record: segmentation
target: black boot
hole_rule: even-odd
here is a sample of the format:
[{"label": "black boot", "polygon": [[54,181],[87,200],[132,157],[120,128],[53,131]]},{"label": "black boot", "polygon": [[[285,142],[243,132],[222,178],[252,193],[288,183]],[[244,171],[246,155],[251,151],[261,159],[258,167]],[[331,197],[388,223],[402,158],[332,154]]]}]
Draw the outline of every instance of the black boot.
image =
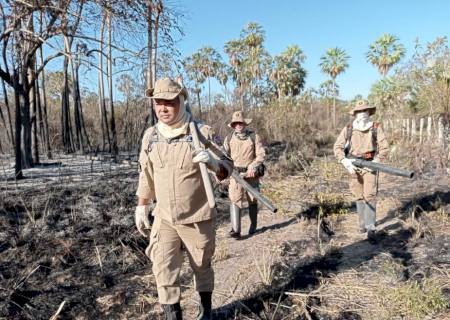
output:
[{"label": "black boot", "polygon": [[201,303],[199,307],[199,313],[197,319],[198,320],[211,320],[212,318],[212,292],[199,292]]},{"label": "black boot", "polygon": [[257,228],[257,213],[258,209],[257,207],[257,203],[255,203],[249,205],[249,212],[250,224],[249,233],[250,235],[255,233]]},{"label": "black boot", "polygon": [[162,307],[164,311],[165,316],[165,320],[182,320],[182,313],[180,303],[175,303],[177,304],[162,304]]},{"label": "black boot", "polygon": [[240,233],[236,232],[232,229],[231,231],[230,229],[228,236],[231,238],[240,239],[241,236]]}]

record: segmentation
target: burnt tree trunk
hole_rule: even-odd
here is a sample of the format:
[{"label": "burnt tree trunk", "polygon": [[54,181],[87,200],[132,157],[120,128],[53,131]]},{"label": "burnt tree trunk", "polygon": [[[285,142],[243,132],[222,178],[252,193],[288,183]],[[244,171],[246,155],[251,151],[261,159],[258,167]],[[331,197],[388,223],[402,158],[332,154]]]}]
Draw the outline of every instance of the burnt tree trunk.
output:
[{"label": "burnt tree trunk", "polygon": [[114,159],[118,154],[117,136],[116,131],[115,117],[114,112],[113,89],[113,85],[112,62],[112,47],[111,43],[112,39],[112,18],[111,13],[108,13],[108,37],[107,41],[108,48],[107,63],[109,90],[109,106],[111,115],[110,122],[112,136],[112,140],[111,153]]},{"label": "burnt tree trunk", "polygon": [[99,91],[99,109],[100,119],[102,134],[102,150],[105,151],[106,149],[106,141],[108,144],[109,153],[111,151],[111,141],[109,131],[107,112],[104,93],[104,81],[103,74],[104,76],[103,49],[103,41],[105,22],[105,16],[103,13],[101,23],[99,45],[99,69],[98,73]]},{"label": "burnt tree trunk", "polygon": [[22,162],[21,139],[22,123],[21,104],[19,92],[20,88],[19,87],[19,75],[17,70],[14,70],[13,77],[13,81],[15,104],[15,129],[16,127],[15,134],[15,179],[23,179]]},{"label": "burnt tree trunk", "polygon": [[13,150],[15,146],[14,136],[14,133],[13,128],[11,115],[9,101],[8,94],[6,88],[5,82],[3,78],[1,80],[3,93],[4,97],[4,101],[8,117],[9,127],[9,136],[12,147],[13,145]]},{"label": "burnt tree trunk", "polygon": [[38,130],[37,107],[36,96],[37,96],[36,92],[35,81],[32,80],[35,79],[36,62],[34,58],[31,60],[31,64],[28,68],[28,77],[29,75],[28,81],[30,84],[29,96],[30,102],[31,116],[30,118],[32,134],[32,145],[33,159],[33,163],[39,163],[39,151]]},{"label": "burnt tree trunk", "polygon": [[70,118],[69,91],[68,68],[69,61],[67,57],[64,57],[63,72],[63,84],[61,104],[61,123],[62,141],[65,153],[72,153],[74,149],[73,146],[73,137]]},{"label": "burnt tree trunk", "polygon": [[[39,101],[42,101],[43,123],[43,142],[45,146],[48,159],[52,159],[51,145],[50,142],[48,122],[47,101],[46,93],[45,76],[45,70],[43,69],[40,76],[41,77],[42,99],[43,100],[39,99]],[[40,51],[40,62],[41,66],[42,66],[44,62],[43,57],[43,50],[41,46]],[[39,97],[40,95],[40,91],[38,91],[39,93]]]}]

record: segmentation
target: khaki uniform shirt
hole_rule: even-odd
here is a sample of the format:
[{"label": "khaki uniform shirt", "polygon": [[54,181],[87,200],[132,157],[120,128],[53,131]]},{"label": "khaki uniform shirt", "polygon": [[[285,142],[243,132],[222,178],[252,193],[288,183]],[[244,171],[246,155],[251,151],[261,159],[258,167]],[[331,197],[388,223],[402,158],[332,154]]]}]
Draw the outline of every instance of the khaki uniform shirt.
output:
[{"label": "khaki uniform shirt", "polygon": [[[140,169],[139,182],[136,195],[140,198],[157,200],[156,206],[152,214],[173,224],[189,224],[211,219],[214,211],[209,206],[200,171],[199,164],[192,161],[194,154],[194,149],[191,142],[173,140],[170,144],[159,134],[158,141],[152,141],[149,152],[149,143],[156,130],[155,126],[146,131],[144,135],[139,159]],[[220,181],[226,178],[232,173],[233,164],[230,159],[223,158],[219,160],[220,171],[215,174]],[[201,134],[211,141],[211,128],[204,125],[200,127]]]},{"label": "khaki uniform shirt", "polygon": [[233,161],[235,167],[248,167],[253,169],[260,164],[264,162],[265,158],[265,149],[263,145],[260,137],[258,134],[251,132],[248,133],[255,135],[253,140],[248,134],[247,139],[244,140],[240,139],[234,132],[231,136],[231,138],[228,136],[226,137],[223,145],[225,150],[230,157]]},{"label": "khaki uniform shirt", "polygon": [[[377,129],[377,142],[376,140],[377,147],[374,145],[372,135],[373,131],[372,127],[364,131],[359,131],[353,128],[352,130],[351,143],[349,155],[356,157],[360,157],[366,153],[373,152],[377,149],[375,155],[380,162],[384,161],[388,153],[389,149],[389,145],[384,132],[380,125],[378,125]],[[334,145],[334,153],[337,159],[340,161],[345,157],[345,152],[344,150],[347,139],[348,128],[345,126],[339,135]]]}]

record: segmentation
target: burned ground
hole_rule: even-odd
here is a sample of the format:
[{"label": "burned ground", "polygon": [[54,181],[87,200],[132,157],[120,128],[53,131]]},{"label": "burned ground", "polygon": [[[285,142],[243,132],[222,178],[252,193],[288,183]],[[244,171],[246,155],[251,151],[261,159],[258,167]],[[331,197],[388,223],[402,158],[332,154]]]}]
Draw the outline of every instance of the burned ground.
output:
[{"label": "burned ground", "polygon": [[[250,238],[246,235],[239,241],[228,238],[227,199],[218,195],[217,246],[215,259],[216,287],[214,298],[216,319],[376,319],[420,319],[425,315],[438,319],[449,317],[450,281],[448,270],[450,263],[450,193],[447,174],[434,166],[424,167],[422,175],[411,181],[385,177],[379,200],[378,228],[382,230],[378,244],[372,244],[356,232],[356,220],[341,169],[326,159],[318,159],[311,164],[307,171],[287,177],[269,176],[263,180],[263,191],[280,209],[276,216],[263,209],[260,214],[259,233]],[[32,169],[33,178],[18,183],[2,181],[0,211],[0,319],[49,319],[63,303],[58,319],[157,319],[161,317],[150,263],[144,253],[146,242],[135,229],[133,218],[137,173],[135,168],[127,165],[110,165],[89,161],[81,172],[65,170],[50,167]],[[197,297],[193,288],[191,272],[185,263],[182,271],[183,305],[186,319],[194,319]],[[415,308],[401,309],[401,305],[415,302]],[[243,217],[243,228],[248,227],[248,217]],[[319,212],[325,213],[318,222]],[[418,296],[421,301],[415,301],[412,296]],[[391,299],[385,301],[383,295]]]}]

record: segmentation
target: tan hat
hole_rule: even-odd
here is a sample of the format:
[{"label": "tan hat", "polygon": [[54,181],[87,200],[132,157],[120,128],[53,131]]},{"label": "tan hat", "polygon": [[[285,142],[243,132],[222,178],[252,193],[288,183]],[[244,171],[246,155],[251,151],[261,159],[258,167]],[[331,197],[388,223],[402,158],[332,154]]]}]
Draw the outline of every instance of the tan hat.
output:
[{"label": "tan hat", "polygon": [[365,100],[358,100],[355,104],[355,106],[350,112],[351,115],[355,115],[355,112],[367,110],[372,110],[370,111],[375,112],[376,107],[374,106],[369,105],[369,103]]},{"label": "tan hat", "polygon": [[242,111],[235,111],[232,116],[232,121],[227,125],[232,128],[234,123],[239,123],[237,122],[243,123],[247,125],[251,123],[252,121],[252,119],[244,118]]},{"label": "tan hat", "polygon": [[155,99],[173,100],[181,94],[187,99],[187,90],[175,81],[169,78],[164,78],[156,81],[154,88],[150,88],[145,91],[145,96]]}]

